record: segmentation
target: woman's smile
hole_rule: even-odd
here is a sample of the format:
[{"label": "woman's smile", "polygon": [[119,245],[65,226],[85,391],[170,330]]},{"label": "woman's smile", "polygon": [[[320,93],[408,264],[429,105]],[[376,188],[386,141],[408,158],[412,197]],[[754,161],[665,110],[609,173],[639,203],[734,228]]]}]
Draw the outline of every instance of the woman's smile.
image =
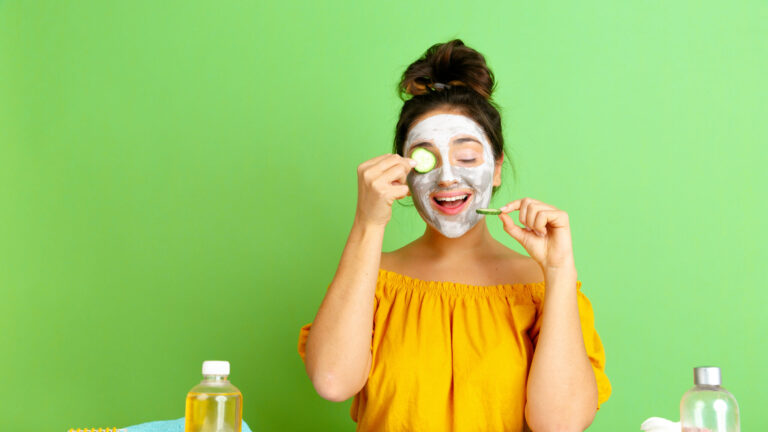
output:
[{"label": "woman's smile", "polygon": [[434,209],[446,215],[455,215],[461,213],[468,205],[474,195],[471,190],[454,190],[450,191],[436,192],[431,194],[430,201]]}]

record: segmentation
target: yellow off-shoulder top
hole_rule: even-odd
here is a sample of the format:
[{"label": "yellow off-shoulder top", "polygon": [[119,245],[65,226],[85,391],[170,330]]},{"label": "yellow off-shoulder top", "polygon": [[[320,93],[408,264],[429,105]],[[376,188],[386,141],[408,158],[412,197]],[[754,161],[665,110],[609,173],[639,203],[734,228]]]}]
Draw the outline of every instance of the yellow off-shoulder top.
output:
[{"label": "yellow off-shoulder top", "polygon": [[[372,339],[372,364],[367,383],[355,397],[351,406],[351,417],[358,424],[357,431],[523,431],[527,377],[541,325],[541,314],[546,282],[481,286],[421,280],[383,269],[379,271],[375,294]],[[599,394],[598,407],[611,395],[611,385],[605,373],[605,352],[595,328],[591,303],[581,291],[581,281],[577,281],[578,306],[585,347],[595,374]],[[298,351],[304,361],[306,340],[311,327],[311,322],[302,327],[299,334]]]}]

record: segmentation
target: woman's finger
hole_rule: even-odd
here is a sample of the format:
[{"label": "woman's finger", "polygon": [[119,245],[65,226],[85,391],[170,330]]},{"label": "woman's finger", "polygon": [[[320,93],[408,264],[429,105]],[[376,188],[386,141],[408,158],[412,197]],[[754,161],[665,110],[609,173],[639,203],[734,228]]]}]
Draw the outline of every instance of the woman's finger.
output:
[{"label": "woman's finger", "polygon": [[525,202],[524,209],[524,213],[525,213],[524,217],[521,222],[525,224],[525,226],[529,227],[533,230],[533,223],[538,212],[535,202],[529,200]]},{"label": "woman's finger", "polygon": [[529,211],[529,207],[531,203],[531,198],[523,198],[521,201],[519,213],[519,220],[521,224],[527,227],[531,227],[530,226],[527,219]]},{"label": "woman's finger", "polygon": [[546,207],[551,210],[556,210],[557,208],[543,202],[530,198],[521,198],[510,202],[502,207],[501,208],[502,211],[507,213],[515,210],[519,210],[522,204],[523,200],[531,202],[540,204]]},{"label": "woman's finger", "polygon": [[377,164],[384,160],[389,159],[392,155],[390,154],[385,154],[369,160],[364,162],[358,166],[357,170],[358,178],[361,181],[367,184],[371,184],[378,176],[379,172],[376,168]]},{"label": "woman's finger", "polygon": [[533,201],[528,207],[528,210],[526,216],[526,225],[532,228],[532,229],[536,229],[535,225],[539,214],[544,211],[550,211],[547,206],[542,203]]},{"label": "woman's finger", "polygon": [[519,199],[511,202],[501,207],[500,210],[504,213],[508,213],[514,211],[519,210],[521,201],[521,199]]},{"label": "woman's finger", "polygon": [[370,175],[373,179],[378,178],[386,171],[390,168],[397,165],[401,165],[409,169],[416,163],[411,164],[412,159],[404,158],[396,154],[390,154],[389,157],[383,159],[378,162],[369,168]]},{"label": "woman's finger", "polygon": [[359,176],[368,184],[372,184],[379,179],[383,171],[399,163],[398,158],[403,159],[398,155],[388,154],[383,158],[359,172]]},{"label": "woman's finger", "polygon": [[371,166],[388,157],[392,156],[393,155],[388,153],[386,154],[380,155],[371,159],[365,161],[358,166],[358,170],[360,171],[364,171],[365,170]]},{"label": "woman's finger", "polygon": [[542,210],[537,212],[535,219],[532,224],[533,229],[542,236],[547,235],[547,229],[546,227],[548,222],[552,217],[554,212],[551,210]]},{"label": "woman's finger", "polygon": [[547,210],[557,210],[557,208],[553,206],[531,198],[526,197],[526,198],[517,199],[501,207],[502,213],[509,213],[513,211],[519,210],[519,222],[526,227],[531,227],[535,218],[535,214],[536,210],[546,209]]},{"label": "woman's finger", "polygon": [[409,191],[409,187],[406,185],[393,185],[390,190],[391,195],[392,193],[393,200],[398,200],[406,197]]},{"label": "woman's finger", "polygon": [[[511,202],[500,208],[503,214],[512,213],[510,212],[521,210],[523,201],[523,199],[519,199]],[[522,229],[530,231],[528,228],[524,226]],[[525,225],[525,224],[521,222],[522,225]]]},{"label": "woman's finger", "polygon": [[526,244],[526,238],[532,235],[531,233],[516,225],[513,220],[509,215],[505,213],[501,213],[499,216],[503,223],[503,229],[511,236],[520,243],[524,245]]},{"label": "woman's finger", "polygon": [[387,169],[381,173],[380,177],[386,181],[390,184],[395,181],[399,181],[401,184],[405,184],[407,175],[411,168],[408,164],[399,163],[391,166]]}]

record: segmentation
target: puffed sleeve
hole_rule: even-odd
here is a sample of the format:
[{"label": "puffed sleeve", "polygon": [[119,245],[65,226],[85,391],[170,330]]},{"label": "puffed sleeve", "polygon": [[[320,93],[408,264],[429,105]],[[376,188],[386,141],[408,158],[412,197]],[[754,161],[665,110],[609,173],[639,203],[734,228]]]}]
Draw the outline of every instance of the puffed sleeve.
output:
[{"label": "puffed sleeve", "polygon": [[299,335],[298,344],[298,352],[302,360],[305,361],[306,349],[305,351],[307,339],[312,323],[309,323],[301,327]]},{"label": "puffed sleeve", "polygon": [[[609,399],[612,390],[610,382],[605,372],[605,352],[600,338],[595,328],[594,315],[591,303],[581,290],[581,281],[577,281],[577,301],[582,332],[586,350],[588,356],[596,379],[598,391],[598,410],[600,405]],[[532,293],[532,297],[537,310],[535,323],[528,333],[535,347],[537,342],[542,321],[542,315],[541,313],[545,291],[545,286],[543,284],[533,286]]]}]

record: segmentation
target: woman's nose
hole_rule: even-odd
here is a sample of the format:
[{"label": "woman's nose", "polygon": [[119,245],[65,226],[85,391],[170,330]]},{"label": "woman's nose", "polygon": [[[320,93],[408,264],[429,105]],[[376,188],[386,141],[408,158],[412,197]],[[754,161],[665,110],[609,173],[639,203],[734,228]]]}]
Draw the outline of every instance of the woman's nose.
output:
[{"label": "woman's nose", "polygon": [[452,166],[449,164],[443,164],[440,168],[438,179],[438,185],[441,187],[445,187],[449,186],[458,182],[458,179],[454,175],[452,171]]}]

